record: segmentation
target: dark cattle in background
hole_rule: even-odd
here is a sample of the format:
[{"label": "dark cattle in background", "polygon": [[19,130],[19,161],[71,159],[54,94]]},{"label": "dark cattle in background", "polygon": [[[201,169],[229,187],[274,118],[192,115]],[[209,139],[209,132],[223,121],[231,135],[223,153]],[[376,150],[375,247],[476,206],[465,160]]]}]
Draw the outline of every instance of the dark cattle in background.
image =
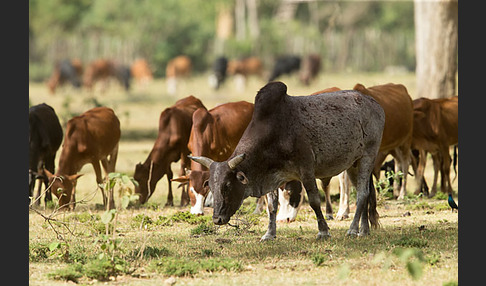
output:
[{"label": "dark cattle in background", "polygon": [[228,61],[226,57],[222,56],[219,56],[214,62],[212,67],[213,75],[212,73],[213,78],[211,83],[214,89],[219,89],[220,86],[225,82],[227,73]]},{"label": "dark cattle in background", "polygon": [[[59,160],[59,167],[54,176],[49,170],[45,170],[49,180],[49,184],[52,184],[51,191],[59,198],[59,206],[65,209],[68,204],[72,211],[75,207],[75,188],[78,178],[83,174],[77,174],[85,164],[92,163],[96,176],[96,181],[98,186],[103,183],[100,164],[100,160],[106,175],[111,172],[115,171],[116,162],[118,151],[118,145],[121,133],[119,120],[111,108],[103,107],[95,107],[78,116],[74,117],[68,121],[66,129],[64,142]],[[110,192],[110,198],[107,198],[102,187],[101,189],[104,205],[114,209],[114,201],[113,192]]]},{"label": "dark cattle in background", "polygon": [[306,56],[305,56],[302,61],[300,71],[299,78],[302,83],[306,85],[309,85],[312,80],[316,78],[321,68],[321,57],[317,54],[311,54]]},{"label": "dark cattle in background", "polygon": [[71,83],[74,87],[78,88],[81,87],[81,80],[83,72],[83,66],[80,60],[76,59],[68,60],[70,59],[65,59],[60,61],[55,64],[53,72],[47,83],[47,85],[51,94],[54,94],[57,87],[63,85],[67,82]]},{"label": "dark cattle in background", "polygon": [[285,55],[278,57],[275,61],[275,63],[271,74],[268,80],[269,82],[272,81],[285,74],[290,74],[294,72],[299,71],[301,63],[301,59],[299,56],[293,55]]},{"label": "dark cattle in background", "polygon": [[[418,162],[414,160],[412,164],[416,176],[417,188],[414,193],[417,194],[422,190],[421,184],[426,164],[427,153],[431,153],[434,164],[434,180],[429,195],[431,198],[436,194],[438,173],[440,170],[441,178],[441,191],[448,194],[452,194],[452,189],[450,177],[450,172],[451,158],[449,149],[451,145],[458,145],[458,96],[451,96],[453,97],[436,99],[420,98],[413,100],[414,118],[414,125],[412,145],[412,149],[419,151]],[[454,156],[458,155],[454,147]]]},{"label": "dark cattle in background", "polygon": [[130,88],[131,82],[131,74],[130,67],[126,65],[120,64],[115,64],[114,67],[114,75],[115,77],[127,92]]},{"label": "dark cattle in background", "polygon": [[[254,106],[253,104],[245,101],[239,101],[237,102],[231,102],[219,105],[208,111],[206,108],[200,108],[194,112],[192,119],[193,124],[189,141],[188,146],[193,156],[204,156],[216,160],[225,160],[231,155],[248,125],[252,117]],[[208,172],[206,168],[195,162],[191,162],[191,175],[187,177],[189,185],[189,194],[191,202],[191,213],[200,214],[204,214],[203,206],[209,190],[203,185],[205,180],[193,181],[190,178],[195,177],[199,178],[208,176],[203,172]]]},{"label": "dark cattle in background", "polygon": [[[55,172],[55,159],[56,153],[60,146],[63,138],[63,131],[57,115],[52,107],[44,103],[29,107],[29,195],[35,199],[38,206],[40,204],[39,195],[40,197],[42,184],[39,184],[36,194],[34,194],[34,190],[36,179],[41,179],[46,189],[48,186],[48,179],[42,169],[46,169],[53,173]],[[52,201],[51,192],[47,191],[44,198],[45,202]]]},{"label": "dark cattle in background", "polygon": [[379,227],[378,216],[376,209],[376,196],[371,175],[380,145],[385,119],[383,108],[371,97],[352,90],[308,96],[287,96],[287,86],[280,82],[270,82],[256,94],[253,117],[233,153],[227,161],[218,162],[203,156],[190,158],[210,168],[209,186],[213,194],[214,202],[213,222],[218,225],[226,224],[248,196],[259,197],[267,194],[268,202],[273,206],[269,216],[268,230],[261,240],[275,239],[276,235],[276,215],[278,204],[276,189],[284,183],[294,180],[300,180],[306,189],[310,205],[316,215],[319,230],[317,239],[329,237],[329,229],[321,210],[316,178],[321,179],[326,186],[332,177],[346,170],[357,190],[357,204],[356,213],[347,234],[352,235],[369,235],[369,221],[372,227]]},{"label": "dark cattle in background", "polygon": [[[144,204],[153,193],[156,187],[157,182],[165,175],[167,175],[168,185],[168,193],[166,205],[173,206],[173,198],[171,182],[173,175],[171,168],[171,163],[181,160],[181,171],[180,175],[184,175],[184,171],[190,164],[187,157],[190,151],[187,146],[189,140],[192,124],[192,116],[195,110],[204,106],[202,102],[197,98],[192,95],[179,100],[172,106],[162,111],[159,120],[159,128],[157,138],[151,151],[143,164],[140,163],[135,166],[134,179],[140,184],[135,189],[135,193],[139,195],[139,201]],[[181,206],[188,205],[189,198],[184,188],[181,197]]]}]

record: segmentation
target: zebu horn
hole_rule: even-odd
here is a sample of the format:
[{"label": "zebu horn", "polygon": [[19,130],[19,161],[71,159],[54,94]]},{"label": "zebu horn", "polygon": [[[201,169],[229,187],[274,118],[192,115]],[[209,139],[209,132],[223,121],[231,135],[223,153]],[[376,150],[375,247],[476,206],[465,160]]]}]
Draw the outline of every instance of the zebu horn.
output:
[{"label": "zebu horn", "polygon": [[231,170],[235,169],[245,158],[245,154],[244,153],[235,157],[228,161],[228,164]]},{"label": "zebu horn", "polygon": [[200,156],[201,157],[196,157],[188,155],[188,159],[189,158],[194,161],[201,164],[209,169],[211,164],[214,162],[212,159],[206,157]]}]

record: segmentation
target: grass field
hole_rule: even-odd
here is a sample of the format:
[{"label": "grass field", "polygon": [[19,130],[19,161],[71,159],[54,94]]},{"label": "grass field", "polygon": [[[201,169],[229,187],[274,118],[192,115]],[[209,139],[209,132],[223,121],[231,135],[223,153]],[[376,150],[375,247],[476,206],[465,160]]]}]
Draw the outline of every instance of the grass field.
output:
[{"label": "grass field", "polygon": [[[212,210],[208,208],[205,216],[195,217],[188,214],[189,207],[164,207],[167,193],[167,179],[162,178],[148,204],[137,208],[122,209],[118,192],[115,197],[118,208],[114,219],[107,224],[114,231],[107,235],[104,214],[91,165],[85,165],[80,173],[86,174],[78,180],[76,199],[84,201],[77,204],[76,211],[71,213],[53,213],[53,209],[42,205],[29,213],[29,279],[31,285],[58,285],[71,284],[73,279],[82,284],[145,285],[159,285],[175,283],[179,285],[280,285],[285,282],[294,285],[315,285],[329,283],[344,285],[456,285],[458,278],[458,214],[451,212],[443,195],[431,199],[413,196],[411,192],[415,185],[413,177],[409,179],[407,199],[400,201],[392,200],[379,196],[378,211],[381,217],[381,229],[373,230],[369,237],[353,239],[344,236],[352,220],[329,221],[332,239],[324,241],[316,241],[317,225],[314,214],[308,204],[304,204],[295,222],[277,224],[277,240],[263,243],[258,241],[265,232],[268,220],[265,214],[253,215],[254,199],[247,199],[239,213],[232,221],[238,228],[229,226],[215,227],[210,220]],[[181,98],[191,94],[201,99],[208,109],[228,101],[246,100],[253,103],[255,94],[265,83],[262,79],[250,78],[244,92],[237,92],[231,78],[218,92],[209,88],[206,75],[198,75],[179,84],[177,95],[167,95],[165,81],[158,79],[144,87],[135,85],[128,94],[113,82],[103,94],[98,86],[92,94],[67,87],[62,88],[54,95],[49,95],[43,83],[29,83],[29,101],[32,106],[44,102],[54,107],[63,125],[70,117],[81,113],[98,103],[113,108],[120,119],[122,132],[116,171],[132,176],[136,163],[146,160],[156,137],[160,112]],[[350,90],[358,82],[368,86],[391,82],[404,84],[415,99],[415,74],[323,74],[309,87],[301,85],[295,77],[282,77],[290,95],[302,95],[333,86]],[[337,179],[332,179],[331,184],[334,212],[338,209]],[[430,183],[433,174],[430,157],[425,176]],[[175,204],[180,205],[180,190],[175,190]],[[172,168],[176,174],[180,166],[175,162]],[[457,179],[453,184],[454,193],[458,193]],[[45,220],[42,215],[49,216],[55,220]],[[351,204],[351,219],[354,212],[352,199]]]}]

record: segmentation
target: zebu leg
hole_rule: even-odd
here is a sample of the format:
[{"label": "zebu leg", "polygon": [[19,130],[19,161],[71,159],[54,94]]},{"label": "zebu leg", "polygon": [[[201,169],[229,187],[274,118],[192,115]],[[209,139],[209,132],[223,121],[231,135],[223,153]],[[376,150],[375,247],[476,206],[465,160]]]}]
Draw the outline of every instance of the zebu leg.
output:
[{"label": "zebu leg", "polygon": [[333,213],[330,196],[330,188],[329,183],[331,178],[326,178],[328,179],[321,179],[321,183],[323,190],[325,194],[326,206],[326,213],[325,218],[328,220],[333,220]]},{"label": "zebu leg", "polygon": [[338,175],[339,182],[340,198],[339,209],[336,218],[337,220],[341,220],[349,218],[349,206],[350,182],[347,174],[345,170]]},{"label": "zebu leg", "polygon": [[277,189],[266,194],[267,200],[268,200],[267,209],[268,216],[269,220],[268,227],[267,231],[263,237],[262,235],[261,241],[263,241],[272,240],[276,238],[276,217],[278,206],[278,196]]},{"label": "zebu leg", "polygon": [[[168,190],[167,201],[165,205],[166,206],[173,206],[173,197],[172,186],[171,181],[173,177],[173,172],[169,169],[166,175],[167,175],[168,185]],[[152,194],[154,191],[155,190],[152,190]],[[182,205],[182,200],[181,203]]]},{"label": "zebu leg", "polygon": [[395,164],[395,174],[401,171],[403,175],[401,187],[399,181],[400,180],[394,180],[393,186],[394,192],[399,190],[398,197],[399,200],[404,199],[406,192],[406,186],[407,180],[408,170],[410,163],[410,157],[411,155],[409,147],[405,146],[400,146],[393,151],[392,154],[397,160],[397,164]]},{"label": "zebu leg", "polygon": [[[362,236],[370,234],[368,216],[368,203],[370,192],[370,184],[369,186],[372,171],[374,166],[374,158],[366,156],[358,160],[356,167],[352,167],[347,170],[349,178],[357,190],[357,199],[355,216],[346,235],[357,236],[355,235]],[[366,211],[366,215],[362,213]],[[359,225],[360,219],[361,221],[361,225]]]},{"label": "zebu leg", "polygon": [[303,178],[302,182],[307,192],[309,203],[311,207],[315,212],[318,225],[318,230],[317,239],[322,239],[330,237],[329,228],[325,220],[321,210],[320,199],[316,182],[314,176],[309,178]]}]

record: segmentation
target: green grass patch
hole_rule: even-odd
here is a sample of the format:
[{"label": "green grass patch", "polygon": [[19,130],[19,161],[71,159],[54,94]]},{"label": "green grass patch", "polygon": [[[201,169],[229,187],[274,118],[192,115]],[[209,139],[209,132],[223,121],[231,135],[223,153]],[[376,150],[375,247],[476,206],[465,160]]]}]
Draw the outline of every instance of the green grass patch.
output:
[{"label": "green grass patch", "polygon": [[150,269],[168,276],[179,276],[177,277],[187,276],[191,277],[200,272],[208,272],[231,271],[237,272],[242,270],[242,265],[239,261],[232,259],[211,258],[196,260],[185,258],[180,258],[169,257],[150,262],[149,269]]}]

